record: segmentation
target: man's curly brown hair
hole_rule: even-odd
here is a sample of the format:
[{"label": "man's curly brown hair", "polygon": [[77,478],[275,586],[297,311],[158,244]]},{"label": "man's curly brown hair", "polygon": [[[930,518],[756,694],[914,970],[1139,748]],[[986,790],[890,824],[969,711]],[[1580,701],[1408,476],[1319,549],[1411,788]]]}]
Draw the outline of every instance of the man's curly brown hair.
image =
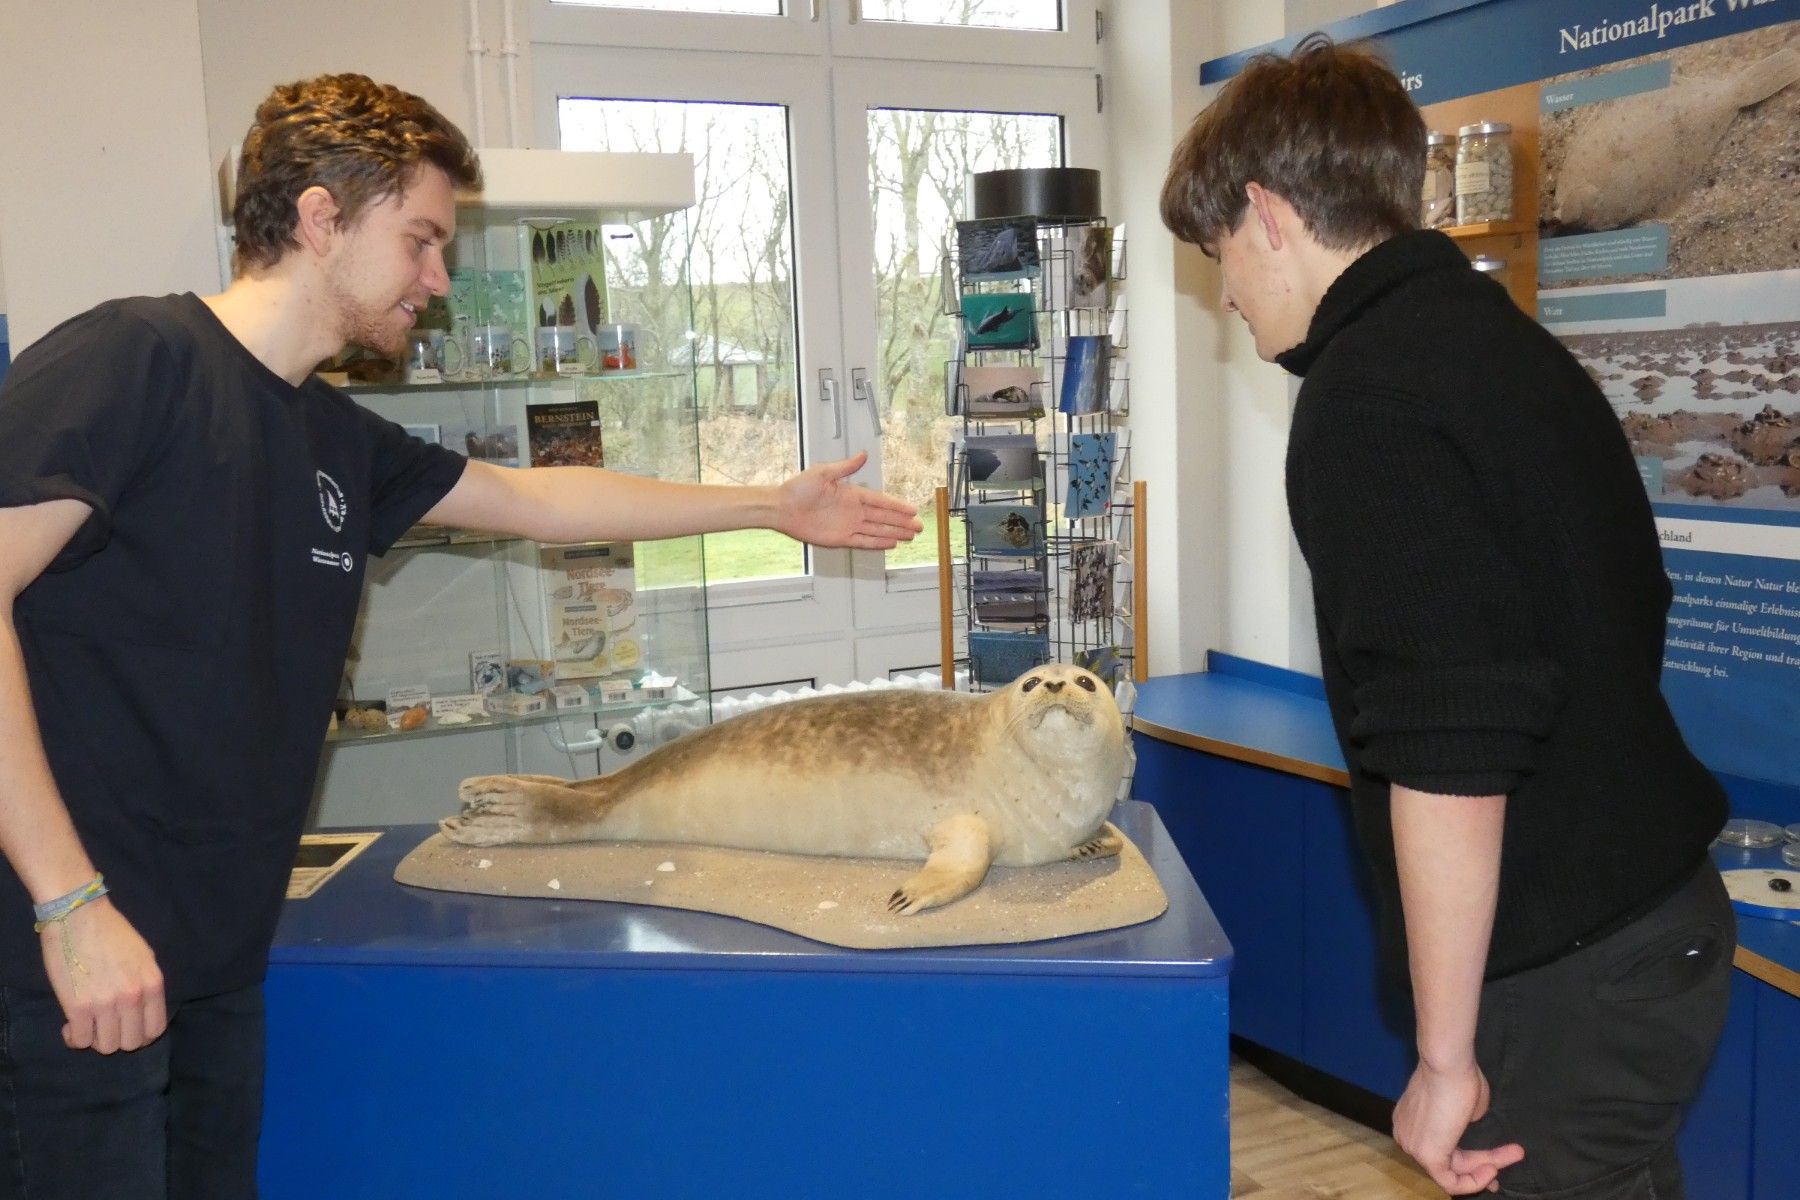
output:
[{"label": "man's curly brown hair", "polygon": [[239,269],[272,266],[299,243],[293,235],[298,221],[297,200],[311,186],[325,187],[337,202],[341,227],[352,227],[366,207],[402,193],[423,163],[442,169],[455,187],[474,188],[480,185],[480,164],[465,135],[430,104],[414,95],[361,74],[325,75],[276,87],[260,105],[242,147],[233,216]]}]

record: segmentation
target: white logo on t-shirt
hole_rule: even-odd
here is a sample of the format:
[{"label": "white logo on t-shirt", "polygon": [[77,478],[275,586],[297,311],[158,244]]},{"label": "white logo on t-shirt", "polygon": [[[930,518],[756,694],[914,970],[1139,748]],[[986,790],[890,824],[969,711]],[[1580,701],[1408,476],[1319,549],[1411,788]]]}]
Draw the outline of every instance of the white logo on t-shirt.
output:
[{"label": "white logo on t-shirt", "polygon": [[347,513],[347,501],[340,487],[329,475],[322,471],[316,471],[316,477],[318,486],[321,509],[325,522],[333,532],[341,532]]}]

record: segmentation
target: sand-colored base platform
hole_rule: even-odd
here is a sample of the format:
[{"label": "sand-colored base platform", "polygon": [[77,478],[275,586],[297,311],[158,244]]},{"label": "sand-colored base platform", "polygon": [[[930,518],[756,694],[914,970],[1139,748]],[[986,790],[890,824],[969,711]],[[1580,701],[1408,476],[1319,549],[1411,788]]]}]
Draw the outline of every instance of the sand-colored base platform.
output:
[{"label": "sand-colored base platform", "polygon": [[434,834],[399,862],[394,878],[402,884],[430,889],[507,896],[622,901],[728,915],[764,924],[832,945],[863,949],[1018,943],[1124,927],[1153,919],[1167,909],[1167,898],[1152,869],[1128,838],[1118,857],[1027,868],[994,867],[976,891],[948,906],[901,918],[886,911],[887,898],[923,864],[896,860],[828,858],[690,845],[592,842],[553,846],[468,847]]}]

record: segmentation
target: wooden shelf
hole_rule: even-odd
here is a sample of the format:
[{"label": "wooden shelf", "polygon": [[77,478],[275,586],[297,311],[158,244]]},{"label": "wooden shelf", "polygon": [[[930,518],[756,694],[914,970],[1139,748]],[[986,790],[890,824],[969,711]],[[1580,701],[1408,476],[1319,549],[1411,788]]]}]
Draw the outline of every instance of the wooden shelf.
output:
[{"label": "wooden shelf", "polygon": [[1532,234],[1536,232],[1533,223],[1521,221],[1507,221],[1505,222],[1486,222],[1448,227],[1440,230],[1450,237],[1459,240],[1498,236]]}]

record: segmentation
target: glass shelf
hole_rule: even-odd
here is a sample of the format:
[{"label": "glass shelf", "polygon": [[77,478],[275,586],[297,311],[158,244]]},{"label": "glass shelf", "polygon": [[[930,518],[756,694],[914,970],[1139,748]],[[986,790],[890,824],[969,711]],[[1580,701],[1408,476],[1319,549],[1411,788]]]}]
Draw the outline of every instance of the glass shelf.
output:
[{"label": "glass shelf", "polygon": [[355,382],[333,385],[349,394],[382,394],[465,392],[490,388],[515,389],[558,384],[630,382],[648,379],[686,379],[687,372],[670,370],[660,371],[640,370],[636,371],[614,371],[583,374],[521,376],[458,379],[431,383],[406,383],[398,381],[373,383]]},{"label": "glass shelf", "polygon": [[467,723],[447,725],[432,717],[422,728],[407,731],[385,728],[372,731],[352,730],[341,725],[327,735],[327,745],[341,745],[400,742],[439,736],[464,734],[488,730],[537,726],[563,719],[586,719],[627,720],[647,711],[664,709],[695,702],[700,698],[687,688],[676,685],[671,696],[661,700],[639,700],[575,709],[548,709],[543,712],[517,716],[491,713],[474,717]]},{"label": "glass shelf", "polygon": [[414,526],[393,543],[393,549],[473,545],[498,545],[527,540],[514,535],[466,529],[436,528]]}]

